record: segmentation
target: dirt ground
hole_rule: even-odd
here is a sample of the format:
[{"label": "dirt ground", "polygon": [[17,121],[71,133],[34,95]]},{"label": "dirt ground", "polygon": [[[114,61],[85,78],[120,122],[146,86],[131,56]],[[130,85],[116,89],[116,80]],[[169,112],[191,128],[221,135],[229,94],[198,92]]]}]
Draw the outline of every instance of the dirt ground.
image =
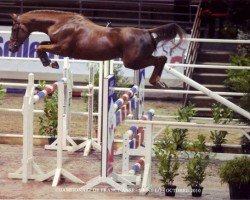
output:
[{"label": "dirt ground", "polygon": [[[161,189],[160,177],[157,172],[156,164],[156,160],[153,159],[152,172],[152,187],[151,191],[148,195],[144,196],[139,195],[138,188],[137,186],[133,186],[130,193],[125,193],[110,191],[113,189],[106,185],[100,185],[93,191],[79,191],[79,188],[83,186],[82,184],[75,184],[70,182],[66,179],[62,180],[59,186],[55,188],[51,186],[51,180],[42,182],[38,182],[30,180],[25,184],[20,180],[14,179],[10,179],[7,177],[8,173],[17,171],[16,170],[21,166],[22,146],[18,145],[8,145],[0,144],[0,199],[89,199],[132,199],[136,200],[147,199],[203,199],[208,200],[213,199],[229,199],[228,185],[224,184],[221,184],[217,173],[218,167],[222,163],[218,161],[213,161],[209,166],[207,170],[207,176],[202,185],[204,188],[202,198],[196,198],[191,196],[190,189],[182,179],[185,173],[185,162],[179,170],[180,175],[176,176],[175,183],[179,189],[174,198],[165,197],[162,188]],[[99,175],[100,171],[100,165],[101,155],[97,152],[93,152],[87,157],[82,157],[82,152],[72,153],[63,152],[63,168],[64,168],[85,182]],[[56,152],[45,150],[41,147],[35,147],[34,151],[35,160],[45,173],[56,168]],[[115,156],[115,172],[120,173],[121,171],[121,156]],[[135,162],[136,158],[131,159],[131,165]]]}]

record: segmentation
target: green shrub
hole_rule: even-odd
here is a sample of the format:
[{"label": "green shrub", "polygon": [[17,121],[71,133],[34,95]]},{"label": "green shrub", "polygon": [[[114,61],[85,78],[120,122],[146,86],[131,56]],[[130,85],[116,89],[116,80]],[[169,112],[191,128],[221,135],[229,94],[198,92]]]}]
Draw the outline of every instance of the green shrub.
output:
[{"label": "green shrub", "polygon": [[157,163],[158,169],[158,171],[161,177],[161,181],[164,187],[166,187],[170,185],[173,185],[174,179],[178,174],[178,170],[180,165],[180,163],[178,159],[178,153],[176,150],[176,146],[173,142],[171,138],[170,133],[169,131],[165,131],[164,134],[163,139],[162,139],[155,144],[154,149],[156,159],[160,162]]},{"label": "green shrub", "polygon": [[188,150],[192,151],[193,153],[193,157],[188,160],[187,165],[187,173],[184,177],[184,181],[187,182],[187,185],[193,187],[199,187],[204,180],[206,176],[206,172],[205,174],[206,169],[209,164],[210,158],[207,152],[208,150],[205,144],[205,136],[201,135],[198,135],[198,139],[196,140],[190,145],[189,146]]},{"label": "green shrub", "polygon": [[[249,93],[250,93],[250,70],[246,70],[242,69],[238,70],[229,69],[225,71],[227,72],[227,78],[224,83],[230,88],[234,91],[238,92]],[[248,57],[245,55],[233,55],[235,56],[231,56],[231,64],[234,66],[250,66],[250,57]]]},{"label": "green shrub", "polygon": [[246,157],[247,156],[243,156],[241,157],[235,158],[232,160],[228,161],[223,165],[219,168],[219,175],[221,179],[222,183],[237,183],[250,184],[250,158]]},{"label": "green shrub", "polygon": [[[39,116],[39,122],[40,126],[39,131],[38,133],[41,135],[51,135],[49,136],[54,137],[57,135],[58,117],[58,91],[55,91],[52,95],[51,97],[46,96],[44,99],[44,114],[41,116]],[[38,88],[43,89],[46,84],[44,81],[40,82],[40,83]]]},{"label": "green shrub", "polygon": [[[184,150],[187,140],[187,135],[188,129],[183,129],[175,128],[177,129],[172,129],[172,134],[173,142],[175,143],[178,150]],[[194,105],[190,103],[189,102],[188,106],[179,108],[176,114],[177,116],[176,120],[179,122],[190,122],[192,117],[196,114],[196,111],[194,109]]]},{"label": "green shrub", "polygon": [[[250,70],[243,70],[245,69],[239,70],[233,70],[229,69],[231,70],[226,70],[227,72],[227,78],[224,83],[226,83],[224,84],[233,90],[233,91],[238,92],[245,93],[245,95],[240,99],[240,103],[239,101],[241,107],[249,112],[250,112]],[[231,61],[232,65],[239,66],[250,66],[250,57],[246,55],[236,55],[231,57]],[[242,120],[248,123],[249,123],[249,120],[244,119],[246,118],[241,117]]]},{"label": "green shrub", "polygon": [[[227,124],[232,120],[233,116],[233,111],[220,103],[217,103],[213,104],[211,109],[213,118],[214,119],[214,123],[219,124]],[[227,131],[217,130],[213,130],[215,131],[210,131],[211,135],[210,138],[213,142],[214,144],[219,145],[220,145],[226,142],[226,138],[225,138],[228,133]]]},{"label": "green shrub", "polygon": [[206,175],[205,171],[209,163],[209,155],[204,154],[200,152],[196,154],[195,154],[193,158],[188,161],[187,166],[187,174],[184,178],[184,181],[187,182],[187,186],[196,187],[197,187],[201,186],[201,184],[205,179]]},{"label": "green shrub", "polygon": [[5,94],[3,90],[3,88],[1,84],[0,86],[0,103],[1,105],[1,101]]}]

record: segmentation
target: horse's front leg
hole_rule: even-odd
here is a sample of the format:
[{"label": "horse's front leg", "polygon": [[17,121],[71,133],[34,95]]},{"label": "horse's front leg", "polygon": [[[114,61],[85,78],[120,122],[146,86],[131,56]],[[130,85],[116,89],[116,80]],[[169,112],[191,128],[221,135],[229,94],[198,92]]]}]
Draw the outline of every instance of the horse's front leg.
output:
[{"label": "horse's front leg", "polygon": [[37,46],[36,52],[42,63],[44,67],[50,66],[50,67],[58,69],[59,67],[58,63],[56,61],[52,62],[49,58],[46,52],[46,51],[50,51],[50,52],[55,50],[55,45],[51,44],[51,42],[47,41],[43,41],[43,43],[42,41],[38,47]]}]

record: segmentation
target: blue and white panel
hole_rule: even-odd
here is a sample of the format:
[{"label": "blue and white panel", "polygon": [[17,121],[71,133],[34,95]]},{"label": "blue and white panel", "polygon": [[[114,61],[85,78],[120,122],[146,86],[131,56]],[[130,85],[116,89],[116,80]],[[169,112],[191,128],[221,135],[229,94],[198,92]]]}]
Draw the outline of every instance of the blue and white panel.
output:
[{"label": "blue and white panel", "polygon": [[144,112],[144,96],[145,80],[145,69],[140,69],[139,72],[138,88],[138,118],[139,120],[142,116]]},{"label": "blue and white panel", "polygon": [[114,98],[115,90],[114,92],[115,83],[115,79],[114,75],[109,75],[108,77],[104,79],[104,88],[108,88],[108,90],[104,90],[103,97],[103,108],[104,106],[103,113],[103,145],[106,149],[105,150],[106,154],[102,156],[105,156],[106,170],[106,174],[107,176],[112,173],[113,169],[113,161],[114,161],[113,157],[114,153],[113,154],[114,148],[113,144],[114,142],[114,136],[116,125],[116,118],[114,106]]}]

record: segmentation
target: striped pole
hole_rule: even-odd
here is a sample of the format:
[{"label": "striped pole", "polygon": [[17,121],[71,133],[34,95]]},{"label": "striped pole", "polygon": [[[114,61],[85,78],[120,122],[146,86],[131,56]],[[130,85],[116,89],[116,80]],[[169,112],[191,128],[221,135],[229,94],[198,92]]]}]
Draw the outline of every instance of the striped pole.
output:
[{"label": "striped pole", "polygon": [[141,157],[132,167],[132,169],[128,172],[133,175],[137,173],[144,168],[145,162],[145,161],[144,157]]},{"label": "striped pole", "polygon": [[35,103],[41,99],[45,97],[49,94],[50,94],[55,91],[58,87],[58,84],[62,82],[64,82],[62,83],[66,82],[66,78],[62,78],[62,79],[50,85],[46,85],[45,87],[46,88],[36,94],[33,98],[34,98],[34,103]]},{"label": "striped pole", "polygon": [[[152,119],[154,115],[155,112],[154,109],[150,109],[150,110],[140,118],[143,120],[148,120],[152,121]],[[142,127],[138,127],[139,142],[139,146],[143,144],[144,140],[144,128]]]},{"label": "striped pole", "polygon": [[131,89],[121,96],[114,104],[114,106],[115,110],[116,110],[122,107],[123,105],[127,104],[127,103],[134,95],[138,90],[138,86],[136,85],[134,85]]}]

